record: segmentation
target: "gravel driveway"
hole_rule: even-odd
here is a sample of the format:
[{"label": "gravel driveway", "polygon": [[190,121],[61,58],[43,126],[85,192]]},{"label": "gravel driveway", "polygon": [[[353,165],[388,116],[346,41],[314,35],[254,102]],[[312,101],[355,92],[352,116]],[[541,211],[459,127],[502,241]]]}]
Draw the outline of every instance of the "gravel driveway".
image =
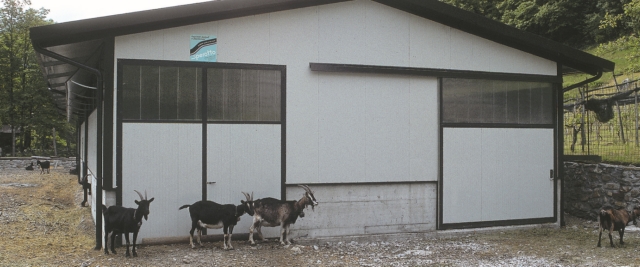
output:
[{"label": "gravel driveway", "polygon": [[[47,175],[21,170],[0,170],[0,266],[261,266],[508,266],[640,266],[640,237],[636,227],[628,226],[624,247],[618,245],[618,237],[614,236],[617,248],[608,247],[608,240],[603,240],[604,247],[597,248],[597,222],[567,216],[567,226],[561,229],[553,226],[518,227],[473,231],[454,231],[378,236],[363,238],[346,237],[314,240],[300,240],[289,246],[282,246],[273,240],[253,246],[242,240],[233,240],[234,250],[226,251],[222,249],[222,242],[209,242],[193,250],[187,242],[169,245],[139,246],[137,258],[125,258],[125,247],[116,248],[118,254],[105,255],[102,251],[94,250],[94,236],[89,208],[78,206],[83,198],[75,176],[67,174],[67,170],[57,169]],[[291,234],[295,237],[295,224]],[[150,215],[149,220],[158,219]]]}]

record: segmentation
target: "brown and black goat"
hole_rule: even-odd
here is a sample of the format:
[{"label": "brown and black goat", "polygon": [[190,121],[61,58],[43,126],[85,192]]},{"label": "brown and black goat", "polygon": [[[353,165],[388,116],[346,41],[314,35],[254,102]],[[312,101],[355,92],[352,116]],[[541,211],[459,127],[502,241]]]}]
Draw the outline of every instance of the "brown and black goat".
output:
[{"label": "brown and black goat", "polygon": [[261,226],[272,227],[281,226],[280,243],[283,245],[291,244],[289,237],[289,231],[290,225],[295,223],[298,217],[304,217],[304,208],[310,205],[313,209],[318,203],[315,198],[313,193],[309,187],[305,185],[298,185],[305,190],[305,192],[300,200],[296,201],[285,201],[272,198],[267,198],[259,199],[254,201],[254,209],[253,222],[250,228],[249,235],[249,240],[252,246],[256,244],[253,238],[253,232],[256,230],[261,240],[265,240],[261,232]]},{"label": "brown and black goat", "polygon": [[50,166],[50,162],[48,161],[42,161],[37,160],[37,165],[40,166],[41,170],[41,174],[45,174],[44,173],[46,169],[47,174],[49,174]]},{"label": "brown and black goat", "polygon": [[241,200],[241,205],[226,204],[224,205],[211,201],[204,200],[202,201],[198,201],[191,205],[183,205],[178,209],[181,210],[188,207],[192,223],[192,227],[190,231],[190,244],[192,248],[195,248],[193,241],[194,230],[197,229],[198,233],[198,237],[197,241],[201,247],[202,246],[201,239],[202,232],[205,228],[216,229],[223,228],[224,249],[234,249],[231,243],[231,239],[234,227],[240,219],[240,217],[246,213],[252,216],[254,215],[252,196],[242,191],[246,198],[246,201]]},{"label": "brown and black goat", "polygon": [[633,221],[634,226],[636,223],[636,218],[640,213],[640,208],[634,207],[631,214],[624,208],[618,209],[617,210],[610,206],[605,206],[600,209],[599,216],[599,239],[596,247],[601,247],[601,238],[603,230],[608,230],[608,234],[610,241],[611,248],[615,246],[612,239],[612,231],[618,231],[620,238],[620,244],[623,245],[624,243],[623,239],[624,233],[625,228],[630,221]]},{"label": "brown and black goat", "polygon": [[137,256],[136,249],[136,242],[138,233],[141,226],[143,217],[147,221],[149,212],[149,207],[154,198],[148,199],[145,192],[145,197],[143,198],[141,193],[135,190],[134,190],[140,197],[140,201],[135,200],[135,202],[138,206],[137,209],[130,208],[126,208],[119,206],[112,206],[108,207],[102,205],[105,225],[104,248],[105,254],[108,254],[108,241],[109,233],[112,232],[111,239],[111,253],[116,254],[114,243],[116,234],[124,234],[126,242],[126,256],[130,257],[129,247],[130,243],[129,238],[129,233],[133,233],[133,246],[132,253],[135,258]]}]

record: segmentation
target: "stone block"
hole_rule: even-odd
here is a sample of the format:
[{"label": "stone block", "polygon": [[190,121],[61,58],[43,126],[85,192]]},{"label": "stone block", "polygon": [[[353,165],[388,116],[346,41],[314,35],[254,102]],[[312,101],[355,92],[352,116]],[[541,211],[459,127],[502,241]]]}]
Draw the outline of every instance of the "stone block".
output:
[{"label": "stone block", "polygon": [[604,188],[606,189],[615,190],[619,190],[620,188],[620,184],[618,183],[608,183],[606,184],[605,184]]}]

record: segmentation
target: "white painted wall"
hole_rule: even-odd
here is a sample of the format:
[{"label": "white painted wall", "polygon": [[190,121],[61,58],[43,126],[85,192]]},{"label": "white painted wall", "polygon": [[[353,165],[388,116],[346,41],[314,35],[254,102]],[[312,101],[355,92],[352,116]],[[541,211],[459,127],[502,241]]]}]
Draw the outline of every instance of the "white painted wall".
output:
[{"label": "white painted wall", "polygon": [[97,168],[97,156],[96,158],[97,152],[97,110],[94,110],[90,115],[88,121],[88,155],[87,164],[88,168],[91,173],[96,174]]},{"label": "white painted wall", "polygon": [[[207,181],[216,183],[207,185],[207,196],[209,200],[222,204],[230,204],[239,205],[245,198],[242,192],[253,193],[255,199],[269,197],[280,198],[281,172],[281,124],[260,124],[256,125],[244,124],[209,124],[207,132]],[[234,233],[248,233],[251,222],[251,216],[244,215],[234,229]],[[213,233],[222,234],[221,230],[211,230],[207,233]]]},{"label": "white painted wall", "polygon": [[148,198],[156,197],[150,206],[150,212],[148,221],[144,221],[139,234],[139,239],[153,237],[187,236],[191,226],[188,210],[177,210],[181,205],[193,203],[202,199],[202,163],[201,159],[202,151],[202,124],[174,124],[124,123],[123,128],[123,169],[122,198],[124,207],[136,208],[135,200],[139,200],[139,196],[132,190],[138,190],[143,194],[147,190]]},{"label": "white painted wall", "polygon": [[553,142],[553,129],[509,129],[487,128],[444,128],[443,136],[443,223],[453,223],[554,217],[553,182],[550,178],[550,170],[554,169]]},{"label": "white painted wall", "polygon": [[[401,181],[436,181],[438,173],[438,110],[437,83],[434,78],[428,78],[311,72],[309,62],[379,65],[553,75],[558,71],[555,63],[368,0],[357,0],[348,2],[278,12],[116,37],[115,58],[189,61],[189,37],[193,34],[207,34],[217,36],[218,62],[270,64],[286,65],[287,85],[286,101],[287,183],[343,183]],[[346,225],[326,226],[341,230],[329,233],[322,224],[299,228],[311,236],[338,235],[342,233],[366,233],[435,229],[435,185],[406,184],[402,185],[314,187],[320,200],[327,202],[325,210],[340,211],[344,208],[358,215],[374,217],[375,213],[390,213],[398,211],[398,205],[425,199],[426,210],[410,220],[389,221],[376,217],[379,225]],[[400,197],[379,203],[366,197],[397,195],[398,192],[411,192],[411,198]],[[189,155],[167,141],[168,148],[155,154]],[[359,205],[349,206],[349,194],[367,194]],[[130,174],[144,174],[128,162],[129,166],[124,171],[125,185]],[[125,192],[125,204],[132,201],[132,196]],[[311,213],[307,216],[321,216],[328,213]],[[148,150],[133,152],[148,156]],[[152,174],[157,175],[167,175],[153,169]],[[153,233],[157,235],[168,236],[174,233]],[[292,188],[287,195],[298,192]],[[309,217],[302,220],[315,222]],[[180,201],[168,199],[172,204]]]},{"label": "white painted wall", "polygon": [[[418,78],[387,76],[348,75],[344,77],[334,74],[316,73],[309,70],[309,62],[381,65],[556,75],[557,67],[555,63],[368,0],[359,0],[232,19],[117,37],[115,57],[136,59],[189,60],[189,38],[191,34],[211,34],[218,38],[218,60],[222,62],[280,64],[287,65],[287,183],[318,182],[350,182],[396,180],[435,180],[436,170],[430,166],[417,164],[425,160],[437,159],[437,150],[431,148],[431,142],[437,142],[437,121],[429,119],[437,117],[435,84],[432,91],[416,92],[430,82]],[[363,116],[367,104],[401,105],[391,115],[384,112]],[[413,118],[406,108],[410,100],[415,105],[426,107],[427,118]],[[327,109],[346,102],[337,96],[347,97],[369,97],[365,99],[349,99],[350,105],[334,112]],[[341,145],[366,133],[370,141],[358,140],[340,151]],[[346,118],[359,118],[367,122],[355,122],[356,129],[346,124]],[[370,143],[376,141],[386,142],[391,139],[399,143],[370,147]],[[425,135],[421,136],[407,122],[424,124],[419,126]],[[358,166],[347,166],[335,157],[347,158]],[[388,169],[385,157],[399,156]],[[326,113],[338,114],[341,110],[341,116],[326,118]],[[327,137],[341,135],[346,135],[334,141]],[[418,155],[424,147],[429,155]],[[348,79],[351,84],[336,84]],[[383,99],[389,95],[394,95],[393,99]],[[393,101],[382,104],[375,101]],[[395,127],[404,122],[403,128]]]}]

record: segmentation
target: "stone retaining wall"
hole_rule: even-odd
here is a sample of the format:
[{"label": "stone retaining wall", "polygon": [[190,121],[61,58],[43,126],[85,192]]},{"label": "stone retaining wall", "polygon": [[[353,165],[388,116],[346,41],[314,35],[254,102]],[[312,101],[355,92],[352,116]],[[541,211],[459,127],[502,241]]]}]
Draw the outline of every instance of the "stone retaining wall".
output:
[{"label": "stone retaining wall", "polygon": [[[36,159],[32,158],[0,158],[0,170],[9,169],[24,169],[32,163],[34,164],[34,168],[38,170],[38,166],[36,164]],[[48,160],[52,163],[51,168],[53,169],[57,161],[57,169],[62,169],[69,170],[76,167],[76,158],[53,158]]]},{"label": "stone retaining wall", "polygon": [[597,220],[597,213],[600,208],[605,205],[610,205],[614,207],[632,209],[633,206],[640,205],[640,167],[613,165],[600,163],[598,164],[592,164],[569,162],[565,162],[564,198],[565,202],[564,208],[566,213],[579,217],[593,220]]}]

